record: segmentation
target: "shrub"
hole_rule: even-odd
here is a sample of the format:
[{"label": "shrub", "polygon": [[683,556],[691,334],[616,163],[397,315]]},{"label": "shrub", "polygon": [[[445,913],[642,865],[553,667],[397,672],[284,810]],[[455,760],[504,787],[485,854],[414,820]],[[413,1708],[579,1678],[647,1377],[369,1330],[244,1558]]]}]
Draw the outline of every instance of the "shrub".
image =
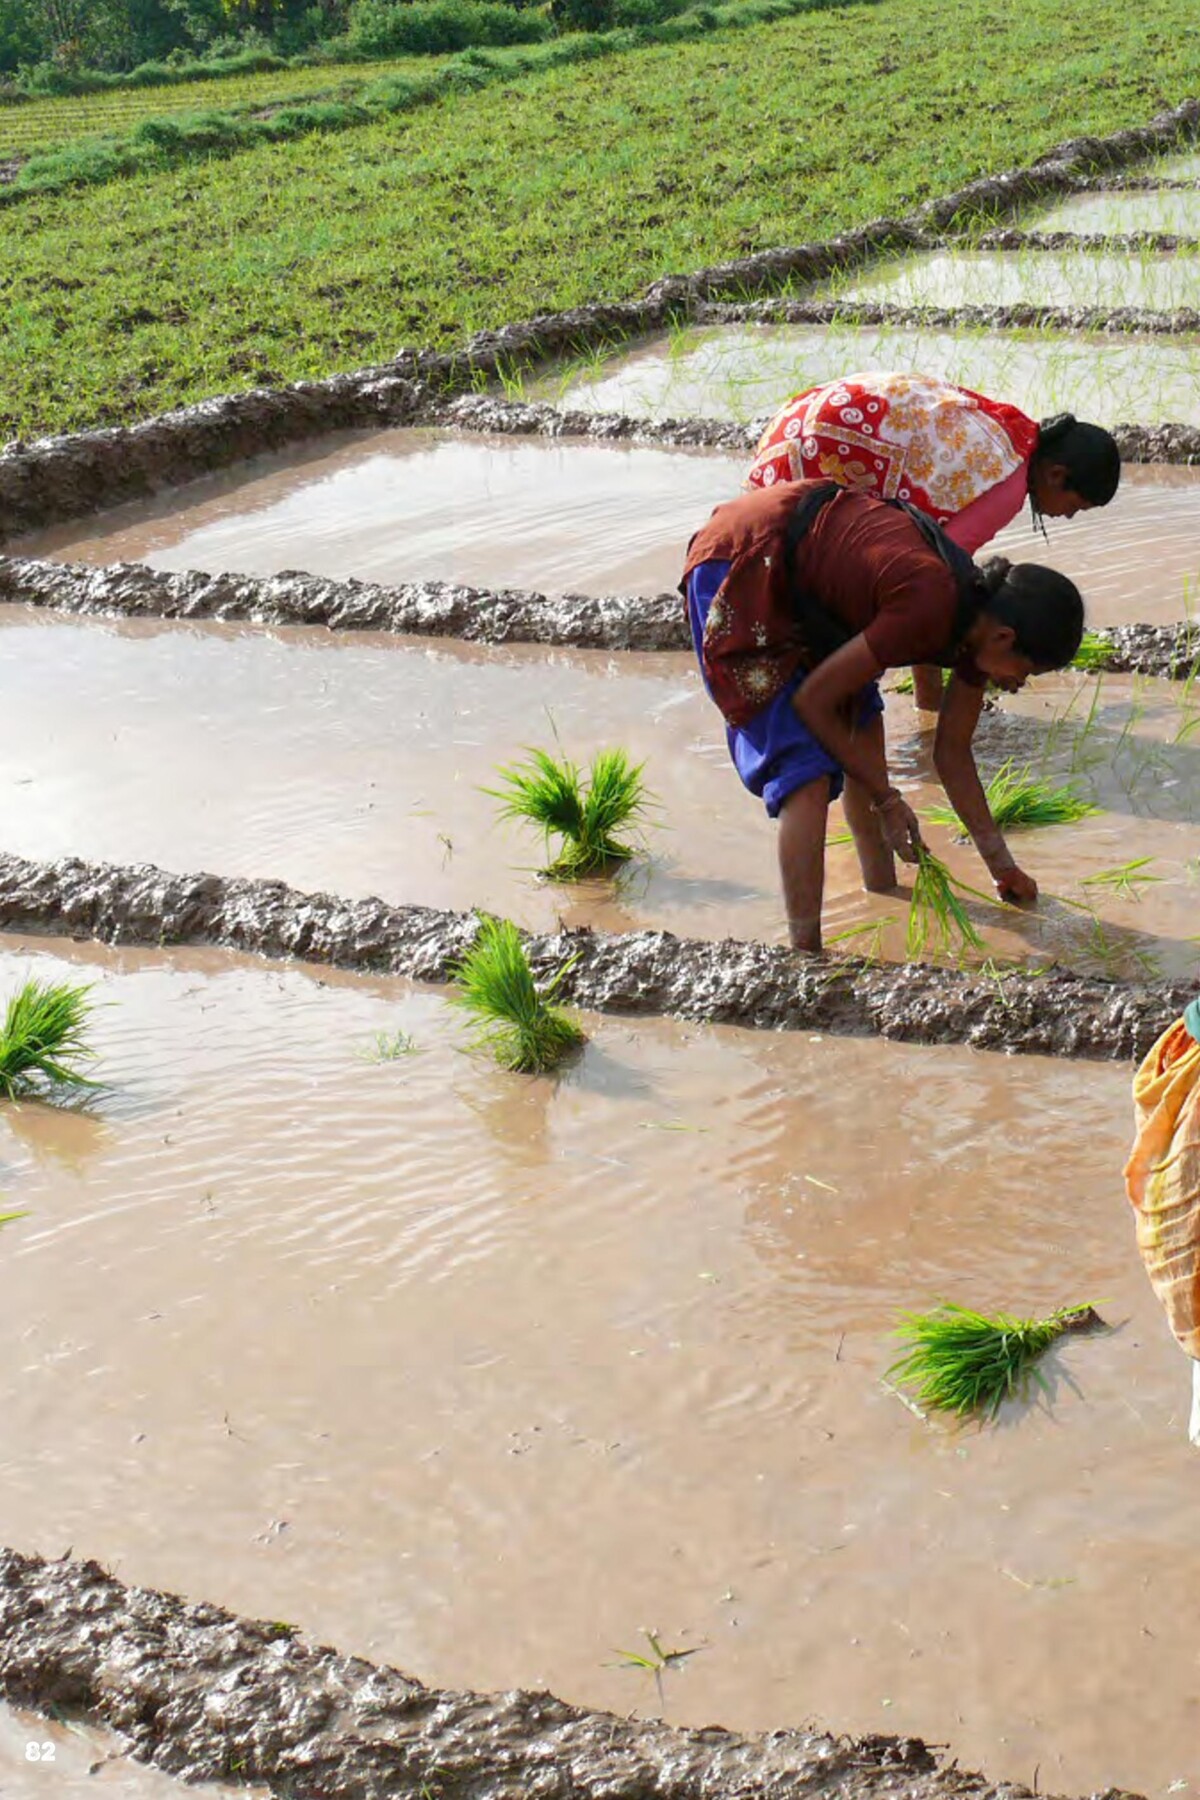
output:
[{"label": "shrub", "polygon": [[401,53],[428,54],[460,50],[477,45],[506,45],[542,41],[553,33],[549,22],[541,12],[506,4],[499,0],[357,0],[350,17],[349,43],[359,54],[375,56]]}]

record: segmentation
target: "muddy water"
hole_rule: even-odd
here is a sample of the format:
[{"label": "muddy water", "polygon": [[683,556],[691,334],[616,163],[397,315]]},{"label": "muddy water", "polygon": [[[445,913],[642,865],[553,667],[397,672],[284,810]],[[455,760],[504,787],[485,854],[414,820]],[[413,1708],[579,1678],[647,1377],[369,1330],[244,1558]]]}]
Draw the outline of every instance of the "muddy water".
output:
[{"label": "muddy water", "polygon": [[315,451],[257,457],[238,468],[92,518],[12,541],[10,552],[95,563],[136,560],[164,570],[197,569],[268,575],[287,569],[391,583],[440,579],[490,587],[515,586],[550,592],[655,592],[675,587],[681,562],[680,548],[714,504],[736,491],[745,473],[740,460],[702,452],[467,436],[400,430],[340,435]]},{"label": "muddy water", "polygon": [[662,418],[700,416],[747,420],[772,412],[787,395],[835,378],[849,370],[910,369],[938,373],[972,389],[1001,396],[1039,418],[1065,409],[1110,425],[1120,422],[1200,422],[1200,341],[1180,338],[1164,341],[986,331],[958,334],[902,328],[749,325],[697,328],[671,340],[659,337],[584,374],[573,368],[539,382],[530,396],[570,407]]},{"label": "muddy water", "polygon": [[[116,1796],[118,1800],[181,1800],[181,1783],[164,1774],[123,1757],[115,1737],[82,1722],[52,1720],[33,1712],[0,1705],[0,1794],[7,1800],[83,1799],[92,1794]],[[250,1800],[267,1794],[264,1788],[207,1784],[201,1791],[217,1800],[236,1794]]]},{"label": "muddy water", "polygon": [[[757,1728],[816,1718],[841,1729],[911,1731],[951,1743],[965,1765],[1067,1791],[1200,1780],[1188,1635],[1200,1596],[1193,1552],[1196,1457],[1184,1438],[1188,1379],[1136,1261],[1118,1173],[1128,1137],[1124,1070],[590,1019],[591,1047],[561,1083],[520,1082],[474,1064],[441,998],[394,983],[323,978],[220,959],[76,950],[69,961],[9,942],[0,964],[4,992],[29,968],[99,980],[97,1043],[111,1089],[83,1114],[27,1103],[0,1111],[0,1164],[7,1201],[29,1213],[0,1238],[0,1401],[6,1414],[0,1528],[6,1542],[97,1555],[123,1578],[205,1596],[449,1684],[542,1686],[611,1709],[658,1710],[650,1678],[618,1663],[650,1627],[671,1647],[702,1649],[664,1684],[671,1719]],[[1012,1411],[997,1431],[953,1433],[922,1424],[880,1387],[896,1310],[943,1296],[1024,1309],[1103,1295],[1115,1335],[1071,1346],[1051,1368],[1054,1410]],[[416,1049],[393,1063],[361,1059],[377,1034],[404,1030]],[[862,1135],[863,1092],[873,1091],[871,1134]]]},{"label": "muddy water", "polygon": [[[1200,192],[1166,189],[1157,191],[1097,192],[1076,195],[1043,212],[1031,212],[1020,220],[1022,228],[1033,231],[1073,231],[1086,234],[1156,232],[1200,237]],[[1197,305],[1199,295],[1194,287],[1192,299],[1181,304]]]},{"label": "muddy water", "polygon": [[1072,576],[1085,595],[1090,625],[1101,627],[1139,620],[1157,623],[1175,622],[1200,614],[1200,469],[1126,464],[1117,496],[1108,507],[1079,514],[1074,520],[1046,520],[1046,537],[1032,526],[1027,511],[987,547],[1016,560],[1048,562]]},{"label": "muddy water", "polygon": [[[15,613],[0,623],[0,694],[9,728],[0,758],[0,833],[13,852],[281,878],[301,888],[459,908],[483,905],[535,928],[588,923],[617,931],[652,926],[700,937],[783,938],[773,828],[731,772],[719,719],[685,656],[508,653],[224,628],[52,622]],[[1136,973],[1140,954],[1165,973],[1190,975],[1196,964],[1194,861],[1200,854],[1196,809],[1200,708],[1179,685],[1106,677],[1094,710],[1087,681],[1045,682],[1024,702],[1025,720],[989,723],[980,754],[989,768],[1011,754],[1077,780],[1105,811],[1084,823],[1040,832],[1015,847],[1050,891],[1064,898],[1035,916],[979,911],[993,953],[1018,960],[1056,958],[1086,972]],[[564,750],[579,762],[615,743],[643,762],[652,796],[643,855],[618,880],[563,888],[537,881],[541,842],[531,830],[501,820],[486,787],[529,744],[553,747],[555,731]],[[884,954],[903,955],[906,897],[864,897],[851,849],[831,845],[825,910],[830,936],[879,926]],[[930,738],[905,696],[890,696],[888,726],[893,770],[922,810],[942,800],[930,772]],[[1135,855],[1153,855],[1159,880],[1135,902],[1080,882]],[[933,826],[930,835],[972,884],[982,876],[973,853]],[[1101,940],[1069,900],[1087,900],[1112,929],[1112,941]]]},{"label": "muddy water", "polygon": [[957,251],[885,262],[819,290],[817,296],[878,301],[902,306],[1027,305],[1103,308],[1134,306],[1166,311],[1200,305],[1200,265],[1194,257],[1168,255],[1124,256],[1033,251],[1022,254]]}]

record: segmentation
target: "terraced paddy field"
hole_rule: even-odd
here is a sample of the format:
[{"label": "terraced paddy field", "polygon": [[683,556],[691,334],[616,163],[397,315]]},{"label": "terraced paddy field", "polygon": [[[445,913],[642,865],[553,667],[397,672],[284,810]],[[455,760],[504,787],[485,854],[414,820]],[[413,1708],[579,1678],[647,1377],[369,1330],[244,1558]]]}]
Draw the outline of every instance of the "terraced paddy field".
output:
[{"label": "terraced paddy field", "polygon": [[[96,983],[100,1091],[73,1106],[25,1100],[0,1107],[0,1186],[15,1211],[0,1243],[0,1398],[7,1414],[2,1535],[29,1551],[95,1554],[126,1580],[185,1591],[459,1688],[549,1687],[580,1704],[759,1731],[819,1718],[840,1731],[923,1735],[967,1765],[1038,1791],[1181,1793],[1200,1780],[1189,1631],[1195,1613],[1194,1452],[1185,1438],[1189,1374],[1140,1268],[1120,1173],[1129,1141],[1129,1061],[1015,1055],[804,1030],[746,1030],[655,1015],[637,993],[582,1018],[588,1043],[558,1077],[516,1078],[479,1059],[445,987],[326,966],[317,900],[286,900],[311,933],[270,963],[213,947],[166,948],[188,919],[137,916],[141,947],[90,941],[111,928],[84,892],[51,934],[0,940],[0,992],[34,972]],[[15,604],[0,609],[0,820],[5,853],[276,878],[353,901],[366,896],[624,936],[663,929],[716,944],[734,971],[783,938],[771,830],[729,769],[721,727],[688,656],[199,620],[79,618]],[[688,534],[741,477],[753,432],[721,451],[584,438],[586,419],[522,413],[527,438],[392,429],[322,438],[10,543],[15,556],[266,576],[301,567],[324,579],[622,594],[634,613],[674,584]],[[1077,787],[1093,815],[1012,839],[1043,891],[1036,910],[969,902],[985,946],[973,959],[997,991],[1036,968],[1046,1015],[1070,1010],[1061,970],[1101,981],[1112,1024],[1198,974],[1200,705],[1187,661],[1172,681],[1075,670],[999,700],[978,733],[985,772],[1010,760]],[[654,420],[751,422],[807,382],[872,366],[926,367],[1028,407],[1156,428],[1166,455],[1200,422],[1197,347],[1190,334],[759,324],[730,320],[529,373],[527,391],[651,436]],[[1131,468],[1107,512],[1004,533],[1001,550],[1056,562],[1080,581],[1094,626],[1190,623],[1199,561],[1196,472],[1164,461]],[[899,1314],[943,1299],[1030,1314],[1095,1300],[1110,1328],[1051,1355],[1046,1388],[985,1427],[949,1428],[906,1405],[887,1380]],[[638,854],[619,878],[565,887],[538,878],[539,842],[496,814],[497,767],[555,739],[577,761],[613,743],[642,763],[654,799]],[[870,979],[849,956],[904,961],[908,892],[867,898],[835,818],[828,853],[828,981]],[[1076,282],[1085,251],[984,254],[967,238],[938,252],[949,295],[1013,293],[1013,268]],[[895,690],[885,712],[893,770],[919,813],[934,806],[929,723]],[[973,885],[982,873],[947,825],[928,838]],[[917,976],[961,996],[959,970]]]},{"label": "terraced paddy field", "polygon": [[[83,1114],[26,1104],[4,1111],[0,1157],[30,1216],[7,1231],[2,1265],[6,1534],[45,1552],[87,1544],[127,1579],[197,1593],[446,1682],[543,1686],[616,1711],[658,1709],[652,1680],[620,1662],[645,1625],[698,1654],[665,1678],[669,1718],[757,1727],[836,1713],[843,1728],[954,1738],[964,1760],[1069,1788],[1187,1778],[1192,1686],[1175,1649],[1196,1601],[1187,1572],[1192,1515],[1185,1364],[1166,1338],[1133,1253],[1116,1170],[1127,1135],[1125,1070],[659,1024],[589,1021],[590,1048],[567,1078],[519,1084],[462,1056],[463,1033],[441,995],[393,982],[268,968],[215,954],[114,953],[9,941],[3,985],[30,969],[97,980],[106,1097]],[[1072,1347],[1050,1366],[1053,1402],[985,1433],[931,1429],[880,1386],[897,1308],[947,1291],[1045,1305],[1100,1294],[1119,1331]],[[1155,1739],[1132,1743],[1117,1698],[1136,1672],[1154,1691]],[[404,1030],[415,1048],[395,1063],[365,1061],[378,1034]],[[1054,1145],[1053,1179],[1037,1178],[1037,1146]],[[863,1092],[873,1094],[869,1157],[862,1136]]]}]

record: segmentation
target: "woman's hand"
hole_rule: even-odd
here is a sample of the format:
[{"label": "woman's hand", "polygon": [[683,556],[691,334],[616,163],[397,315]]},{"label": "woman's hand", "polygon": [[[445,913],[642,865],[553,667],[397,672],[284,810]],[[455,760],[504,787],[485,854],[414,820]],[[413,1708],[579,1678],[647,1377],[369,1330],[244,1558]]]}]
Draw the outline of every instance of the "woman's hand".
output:
[{"label": "woman's hand", "polygon": [[918,818],[899,791],[892,787],[881,801],[874,803],[872,810],[878,819],[882,835],[889,849],[905,863],[916,864],[922,843]]},{"label": "woman's hand", "polygon": [[1035,880],[1014,863],[995,868],[990,871],[998,896],[1001,900],[1016,904],[1036,901],[1038,897],[1038,886]]}]

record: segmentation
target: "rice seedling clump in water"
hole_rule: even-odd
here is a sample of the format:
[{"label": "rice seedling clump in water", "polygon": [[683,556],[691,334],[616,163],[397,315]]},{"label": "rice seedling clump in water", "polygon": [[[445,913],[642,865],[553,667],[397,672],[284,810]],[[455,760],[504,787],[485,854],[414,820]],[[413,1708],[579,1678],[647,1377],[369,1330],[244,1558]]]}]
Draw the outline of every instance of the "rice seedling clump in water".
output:
[{"label": "rice seedling clump in water", "polygon": [[1112,647],[1106,639],[1094,631],[1085,630],[1078,650],[1070,666],[1088,672],[1101,671],[1108,668],[1112,659]]},{"label": "rice seedling clump in water", "polygon": [[586,783],[578,766],[565,759],[558,760],[541,750],[530,750],[528,762],[499,770],[503,788],[484,790],[503,802],[503,817],[528,819],[540,827],[548,843],[553,837],[561,840],[562,848],[543,872],[550,880],[573,881],[603,872],[613,864],[628,861],[635,853],[634,846],[616,836],[643,812],[646,802],[641,765],[633,765],[624,751],[615,749],[599,752],[590,765]]},{"label": "rice seedling clump in water", "polygon": [[[1099,809],[1081,797],[1071,783],[1058,787],[1034,774],[1030,768],[1017,769],[1010,758],[992,775],[985,790],[989,808],[996,825],[1000,830],[1027,828],[1074,822],[1097,813]],[[949,807],[930,808],[929,819],[961,831],[962,825],[956,813]]]},{"label": "rice seedling clump in water", "polygon": [[75,1065],[96,1055],[84,1038],[92,1007],[90,986],[30,980],[9,1000],[0,1034],[0,1095],[11,1099],[34,1086],[38,1077],[53,1084],[80,1087],[96,1087]]},{"label": "rice seedling clump in water", "polygon": [[487,1049],[502,1067],[519,1072],[549,1072],[586,1039],[581,1028],[551,1001],[575,961],[574,957],[560,966],[542,991],[537,986],[519,933],[513,922],[484,915],[475,943],[452,973],[460,988],[453,1002],[469,1014],[478,1028],[471,1047]]},{"label": "rice seedling clump in water", "polygon": [[955,881],[944,863],[921,845],[918,854],[918,865],[913,887],[906,938],[906,953],[911,958],[919,958],[933,940],[942,952],[960,956],[968,949],[983,949],[983,941],[965,908],[959,892],[973,893]]},{"label": "rice seedling clump in water", "polygon": [[888,1377],[912,1388],[920,1405],[964,1416],[976,1412],[993,1418],[1006,1398],[1025,1396],[1031,1377],[1045,1393],[1049,1390],[1035,1363],[1063,1333],[1095,1328],[1103,1323],[1090,1306],[1063,1308],[1043,1320],[1019,1319],[1004,1315],[989,1316],[946,1302],[932,1313],[906,1315],[896,1335],[911,1348],[888,1371]]}]

